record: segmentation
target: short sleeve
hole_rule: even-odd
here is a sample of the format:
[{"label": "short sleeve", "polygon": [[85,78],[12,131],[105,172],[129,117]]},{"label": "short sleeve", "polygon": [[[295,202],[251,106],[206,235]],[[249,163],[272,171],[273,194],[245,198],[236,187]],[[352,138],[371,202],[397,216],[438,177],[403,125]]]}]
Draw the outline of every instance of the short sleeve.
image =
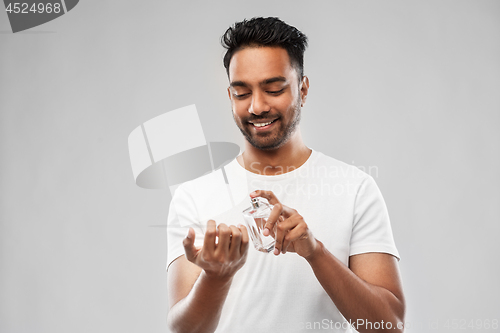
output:
[{"label": "short sleeve", "polygon": [[190,226],[195,230],[195,246],[200,247],[202,246],[204,237],[202,228],[199,222],[197,211],[191,196],[187,193],[182,185],[176,189],[176,190],[171,201],[168,214],[167,231],[167,269],[174,260],[180,256],[185,254],[183,244],[183,240],[186,236]]},{"label": "short sleeve", "polygon": [[385,202],[379,189],[374,180],[371,176],[367,175],[360,185],[356,196],[354,208],[353,223],[350,246],[350,255],[372,252],[378,252],[391,254],[399,260],[400,256],[395,245],[389,217]]}]

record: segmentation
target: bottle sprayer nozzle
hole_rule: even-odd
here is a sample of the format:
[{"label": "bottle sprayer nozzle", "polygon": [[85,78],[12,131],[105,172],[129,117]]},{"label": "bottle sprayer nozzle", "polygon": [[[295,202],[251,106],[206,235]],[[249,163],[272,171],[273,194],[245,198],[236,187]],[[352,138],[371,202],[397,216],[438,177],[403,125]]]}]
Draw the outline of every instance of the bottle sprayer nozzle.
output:
[{"label": "bottle sprayer nozzle", "polygon": [[252,207],[255,209],[259,207],[259,202],[258,198],[253,198],[251,199]]}]

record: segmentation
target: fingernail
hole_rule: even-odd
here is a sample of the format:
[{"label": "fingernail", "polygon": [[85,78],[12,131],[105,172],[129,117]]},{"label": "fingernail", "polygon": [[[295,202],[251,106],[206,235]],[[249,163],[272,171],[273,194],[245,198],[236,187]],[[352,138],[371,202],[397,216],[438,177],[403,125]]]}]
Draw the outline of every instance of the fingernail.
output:
[{"label": "fingernail", "polygon": [[257,191],[254,191],[249,194],[251,195],[255,195]]},{"label": "fingernail", "polygon": [[190,233],[190,230],[188,229],[186,236],[186,238],[190,238],[190,235],[189,237]]},{"label": "fingernail", "polygon": [[269,236],[270,232],[271,231],[267,228],[265,228],[262,233],[263,233],[264,236]]},{"label": "fingernail", "polygon": [[275,248],[273,253],[275,254],[273,255],[277,255],[275,256],[279,255],[279,251],[280,252],[277,248]]}]

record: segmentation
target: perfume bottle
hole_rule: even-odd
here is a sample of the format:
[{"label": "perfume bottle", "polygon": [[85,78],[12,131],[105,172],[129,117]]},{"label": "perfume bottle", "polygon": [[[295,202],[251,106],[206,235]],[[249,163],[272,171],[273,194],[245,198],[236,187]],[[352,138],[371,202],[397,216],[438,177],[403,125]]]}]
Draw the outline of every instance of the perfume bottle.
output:
[{"label": "perfume bottle", "polygon": [[269,253],[274,249],[275,241],[273,237],[276,233],[276,223],[269,236],[264,236],[263,233],[264,228],[271,211],[274,206],[269,204],[261,199],[260,197],[251,198],[251,207],[243,211],[244,220],[251,239],[256,249],[262,252]]}]

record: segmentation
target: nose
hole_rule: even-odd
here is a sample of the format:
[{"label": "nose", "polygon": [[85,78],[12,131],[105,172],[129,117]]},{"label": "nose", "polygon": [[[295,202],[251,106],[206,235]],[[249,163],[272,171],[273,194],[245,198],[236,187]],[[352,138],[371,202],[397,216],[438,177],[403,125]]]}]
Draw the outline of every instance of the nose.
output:
[{"label": "nose", "polygon": [[253,114],[258,115],[262,114],[262,113],[270,111],[270,107],[263,93],[258,91],[252,93],[252,95],[251,104],[248,111]]}]

